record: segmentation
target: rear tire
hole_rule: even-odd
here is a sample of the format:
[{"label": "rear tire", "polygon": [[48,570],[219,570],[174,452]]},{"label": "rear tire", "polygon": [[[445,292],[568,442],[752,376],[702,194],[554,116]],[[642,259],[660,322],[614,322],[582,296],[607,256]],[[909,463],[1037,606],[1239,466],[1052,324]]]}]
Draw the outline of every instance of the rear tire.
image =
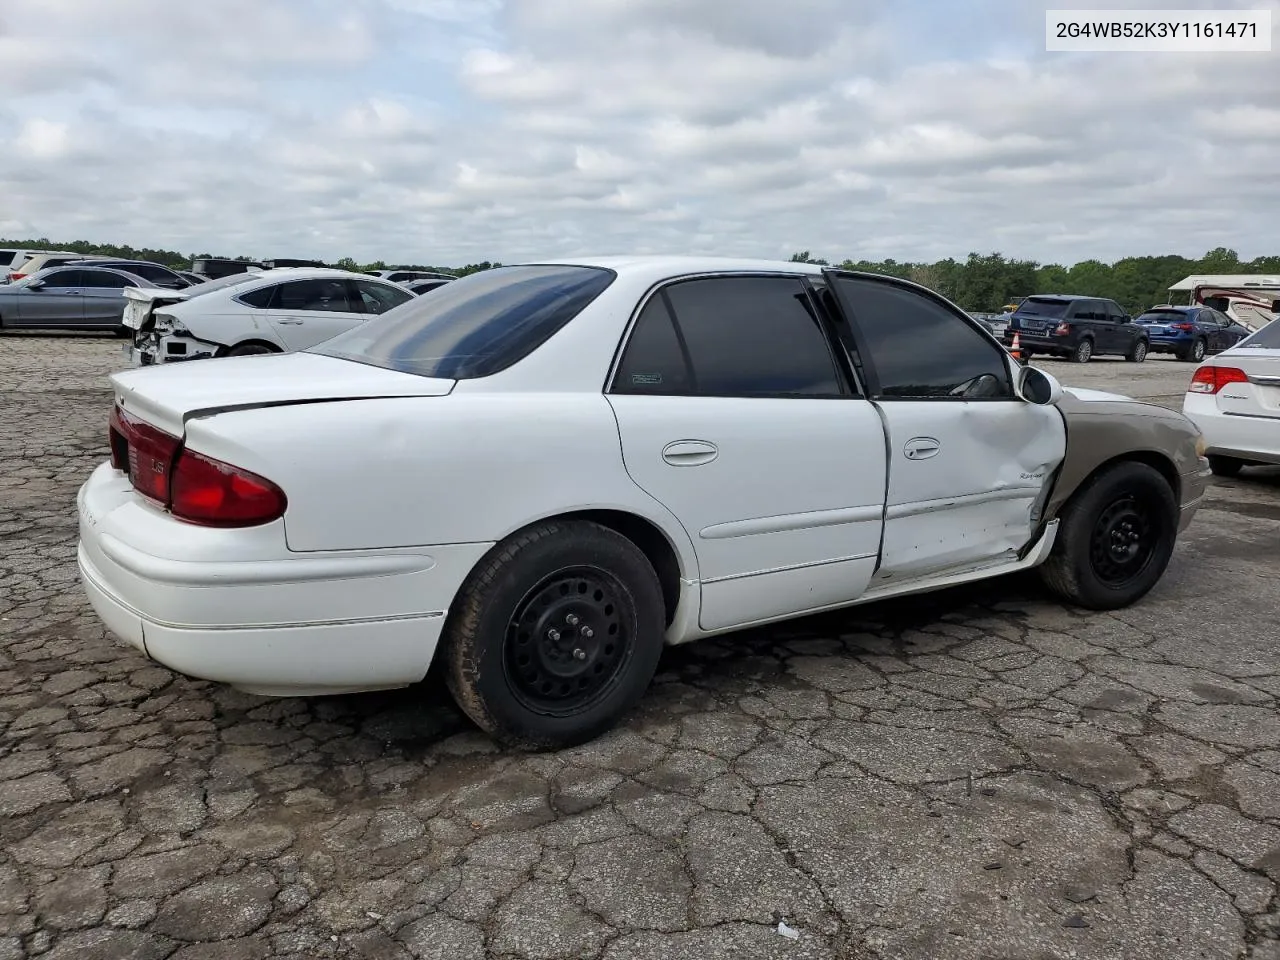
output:
[{"label": "rear tire", "polygon": [[1093,344],[1090,339],[1086,338],[1080,341],[1075,348],[1071,356],[1072,361],[1076,363],[1087,363],[1091,360],[1093,353]]},{"label": "rear tire", "polygon": [[1140,363],[1144,362],[1148,354],[1148,345],[1145,340],[1139,339],[1130,349],[1125,358],[1127,362]]},{"label": "rear tire", "polygon": [[1129,606],[1148,593],[1164,573],[1176,543],[1179,509],[1170,485],[1156,469],[1141,463],[1126,460],[1103,469],[1086,482],[1067,503],[1060,515],[1060,532],[1049,559],[1038,570],[1048,589],[1073,605],[1095,610],[1110,610]]},{"label": "rear tire", "polygon": [[1180,351],[1177,355],[1178,359],[1187,362],[1202,362],[1206,355],[1206,346],[1205,341],[1197,339],[1191,347]]},{"label": "rear tire", "polygon": [[665,609],[658,577],[642,550],[613,530],[586,521],[548,521],[527,529],[494,548],[468,578],[455,601],[443,639],[446,683],[459,706],[479,727],[504,744],[526,750],[556,749],[588,741],[614,726],[640,699],[655,673],[664,642]]},{"label": "rear tire", "polygon": [[1238,476],[1245,463],[1237,458],[1215,455],[1210,455],[1208,459],[1211,471],[1214,475],[1227,478],[1232,478]]}]

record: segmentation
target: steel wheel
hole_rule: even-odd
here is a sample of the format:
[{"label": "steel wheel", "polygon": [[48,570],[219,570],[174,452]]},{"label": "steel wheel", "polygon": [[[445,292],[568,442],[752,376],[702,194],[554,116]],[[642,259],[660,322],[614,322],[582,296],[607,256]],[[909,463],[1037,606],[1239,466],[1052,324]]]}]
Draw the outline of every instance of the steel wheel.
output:
[{"label": "steel wheel", "polygon": [[504,667],[513,694],[528,709],[547,716],[568,716],[588,708],[614,683],[634,647],[627,591],[612,573],[599,568],[583,566],[558,570],[529,591],[518,605],[508,627],[504,649]]},{"label": "steel wheel", "polygon": [[1153,556],[1155,543],[1154,528],[1148,510],[1135,497],[1127,496],[1115,501],[1103,510],[1096,522],[1090,542],[1090,561],[1099,580],[1111,587],[1124,587],[1142,573]]}]

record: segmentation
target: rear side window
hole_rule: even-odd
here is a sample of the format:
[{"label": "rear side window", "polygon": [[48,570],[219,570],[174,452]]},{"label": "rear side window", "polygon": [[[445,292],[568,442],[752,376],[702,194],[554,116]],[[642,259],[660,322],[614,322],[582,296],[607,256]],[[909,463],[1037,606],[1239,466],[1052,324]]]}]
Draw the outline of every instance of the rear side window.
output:
[{"label": "rear side window", "polygon": [[385,317],[372,320],[308,350],[312,353],[354,361],[420,376],[459,379],[485,377],[500,372],[534,351],[598,297],[613,281],[615,274],[607,269],[573,265],[532,265],[494,268],[449,283],[425,297],[417,297]]},{"label": "rear side window", "polygon": [[878,396],[883,398],[922,399],[1007,399],[1013,397],[1005,352],[993,341],[966,322],[964,318],[925,293],[889,282],[858,277],[837,276],[833,285],[845,309],[850,311],[861,336],[859,350],[865,350],[879,382]]},{"label": "rear side window", "polygon": [[364,312],[372,314],[381,314],[412,299],[413,295],[406,291],[389,285],[372,281],[356,280],[353,284],[360,299],[354,302],[361,304]]},{"label": "rear side window", "polygon": [[121,289],[137,286],[134,282],[119,274],[107,271],[93,270],[82,270],[81,274],[83,287]]},{"label": "rear side window", "polygon": [[621,363],[614,387],[616,392],[661,394],[680,393],[724,397],[847,396],[825,334],[804,286],[797,277],[708,277],[673,283],[651,299],[638,321]]},{"label": "rear side window", "polygon": [[[270,309],[275,301],[281,285],[276,284],[267,286],[241,294],[236,298],[241,302],[251,307],[262,309]],[[207,286],[202,292],[208,292]]]},{"label": "rear side window", "polygon": [[60,270],[40,278],[45,288],[77,288],[83,286],[82,278],[85,272],[78,270]]}]

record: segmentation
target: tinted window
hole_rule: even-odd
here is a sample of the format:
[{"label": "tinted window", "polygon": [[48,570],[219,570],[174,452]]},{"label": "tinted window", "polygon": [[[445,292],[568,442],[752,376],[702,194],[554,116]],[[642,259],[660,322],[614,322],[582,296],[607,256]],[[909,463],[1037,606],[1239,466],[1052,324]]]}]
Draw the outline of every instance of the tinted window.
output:
[{"label": "tinted window", "polygon": [[613,271],[583,266],[533,265],[489,269],[449,283],[427,297],[417,297],[384,319],[367,322],[308,351],[418,375],[455,379],[483,377],[497,373],[531,353],[593,301],[615,279]]},{"label": "tinted window", "polygon": [[1124,322],[1125,318],[1125,313],[1118,305],[1111,301],[1107,301],[1106,306],[1107,314],[1109,319],[1116,323]]},{"label": "tinted window", "polygon": [[879,381],[879,395],[888,398],[1010,398],[1012,394],[1004,351],[946,306],[918,291],[886,282],[859,278],[839,277],[835,285],[847,309],[851,310],[862,337],[861,349],[865,349]]},{"label": "tinted window", "polygon": [[144,264],[130,264],[120,268],[143,278],[155,282],[175,283],[178,279],[174,273],[158,265]]},{"label": "tinted window", "polygon": [[1280,349],[1280,321],[1274,320],[1260,328],[1260,329],[1238,345],[1251,348]]},{"label": "tinted window", "polygon": [[106,271],[92,270],[82,270],[82,286],[96,288],[107,288],[122,289],[128,287],[135,287],[136,283],[119,274]]},{"label": "tinted window", "polygon": [[346,280],[342,278],[316,278],[288,282],[280,285],[276,301],[272,304],[274,309],[293,311],[363,312],[360,307],[353,307],[349,301]]},{"label": "tinted window", "polygon": [[1060,319],[1065,316],[1070,301],[1050,299],[1029,298],[1021,303],[1014,312],[1019,316],[1041,317],[1052,319]]},{"label": "tinted window", "polygon": [[413,295],[403,290],[384,284],[362,280],[353,282],[362,303],[364,312],[372,314],[381,314],[411,299]]},{"label": "tinted window", "polygon": [[638,318],[614,378],[613,392],[623,394],[686,394],[692,392],[692,380],[688,363],[665,299],[656,294],[648,302]]},{"label": "tinted window", "polygon": [[[270,285],[239,295],[237,299],[249,306],[261,309],[269,309],[275,301],[281,285]],[[218,282],[214,281],[200,292],[207,292],[212,283]],[[253,278],[249,274],[246,279]]]},{"label": "tinted window", "polygon": [[839,376],[824,333],[800,279],[776,277],[719,277],[674,283],[664,291],[690,359],[694,391],[701,396],[769,396],[784,395],[833,396],[843,395]]},{"label": "tinted window", "polygon": [[1152,324],[1163,325],[1188,321],[1187,312],[1179,311],[1147,311],[1138,318],[1136,322],[1146,324]]},{"label": "tinted window", "polygon": [[79,270],[61,270],[40,278],[45,288],[74,288],[83,286],[82,279],[83,272]]}]

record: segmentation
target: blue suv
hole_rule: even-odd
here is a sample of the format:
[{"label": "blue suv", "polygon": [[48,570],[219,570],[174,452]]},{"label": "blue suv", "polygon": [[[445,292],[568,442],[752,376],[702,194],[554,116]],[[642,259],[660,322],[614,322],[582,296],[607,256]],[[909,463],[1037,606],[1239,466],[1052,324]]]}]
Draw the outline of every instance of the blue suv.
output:
[{"label": "blue suv", "polygon": [[1208,354],[1215,354],[1230,348],[1251,333],[1247,328],[1217,310],[1204,306],[1181,306],[1159,305],[1143,313],[1134,321],[1146,328],[1151,352],[1173,354],[1180,360],[1199,363]]}]

